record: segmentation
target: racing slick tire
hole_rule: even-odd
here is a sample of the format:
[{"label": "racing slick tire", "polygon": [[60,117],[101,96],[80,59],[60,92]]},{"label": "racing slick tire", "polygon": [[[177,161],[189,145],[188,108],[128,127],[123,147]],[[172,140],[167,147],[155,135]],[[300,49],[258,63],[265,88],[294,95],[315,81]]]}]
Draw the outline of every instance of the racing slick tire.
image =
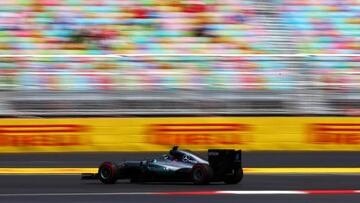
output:
[{"label": "racing slick tire", "polygon": [[227,184],[237,184],[242,180],[243,176],[243,170],[242,168],[238,168],[233,170],[232,169],[232,174],[226,175],[224,181]]},{"label": "racing slick tire", "polygon": [[199,185],[209,184],[209,183],[213,176],[213,171],[211,167],[206,164],[195,164],[192,168],[192,172],[191,172],[193,183]]},{"label": "racing slick tire", "polygon": [[98,170],[98,177],[101,182],[105,184],[114,184],[117,180],[117,167],[115,163],[111,162],[103,162],[100,166]]}]

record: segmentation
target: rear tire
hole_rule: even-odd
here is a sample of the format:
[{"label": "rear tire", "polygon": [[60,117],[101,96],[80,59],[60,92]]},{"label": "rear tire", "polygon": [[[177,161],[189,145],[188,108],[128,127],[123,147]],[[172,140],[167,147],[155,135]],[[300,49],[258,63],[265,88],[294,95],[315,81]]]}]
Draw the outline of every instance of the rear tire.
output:
[{"label": "rear tire", "polygon": [[98,176],[100,181],[105,184],[114,184],[117,180],[117,167],[115,163],[111,162],[103,162],[100,166],[98,170]]},{"label": "rear tire", "polygon": [[211,167],[205,164],[195,164],[192,169],[192,172],[191,172],[193,183],[199,185],[209,184],[213,176],[213,171]]},{"label": "rear tire", "polygon": [[227,184],[238,184],[243,178],[243,169],[241,168],[237,168],[239,169],[233,169],[233,171],[231,175],[229,175],[225,176],[224,182]]}]

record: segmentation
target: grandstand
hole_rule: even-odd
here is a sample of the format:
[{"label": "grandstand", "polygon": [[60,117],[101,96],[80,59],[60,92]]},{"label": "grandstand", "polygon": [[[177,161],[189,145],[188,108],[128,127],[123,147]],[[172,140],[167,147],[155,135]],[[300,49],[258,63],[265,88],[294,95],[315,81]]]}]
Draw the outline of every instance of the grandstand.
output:
[{"label": "grandstand", "polygon": [[315,1],[311,0],[282,0],[278,10],[281,11],[281,24],[286,24],[292,31],[292,36],[298,36],[298,42],[296,46],[297,53],[318,54],[360,54],[360,30],[359,26],[360,22],[360,2],[357,0],[349,0],[337,1],[319,0]]},{"label": "grandstand", "polygon": [[358,109],[360,83],[360,4],[358,0],[331,1],[321,0],[277,0],[273,1],[251,0],[193,0],[160,1],[148,0],[74,0],[70,1],[56,0],[9,0],[0,2],[0,108],[3,116],[41,115],[152,115],[157,114],[186,115],[190,114],[203,115],[235,115],[242,114],[261,115],[265,114],[274,115],[345,115]]},{"label": "grandstand", "polygon": [[256,2],[250,0],[240,1],[228,0],[219,2],[215,1],[136,1],[132,0],[114,1],[86,1],[82,0],[68,1],[53,0],[49,1],[37,0],[23,1],[11,0],[2,2],[0,10],[2,17],[1,23],[4,28],[1,34],[1,40],[4,44],[1,48],[0,54],[105,54],[113,53],[130,54],[162,54],[166,53],[181,54],[195,53],[200,54],[212,53],[245,54],[272,53],[275,48],[269,39],[271,34],[267,31],[266,27],[257,14]]}]

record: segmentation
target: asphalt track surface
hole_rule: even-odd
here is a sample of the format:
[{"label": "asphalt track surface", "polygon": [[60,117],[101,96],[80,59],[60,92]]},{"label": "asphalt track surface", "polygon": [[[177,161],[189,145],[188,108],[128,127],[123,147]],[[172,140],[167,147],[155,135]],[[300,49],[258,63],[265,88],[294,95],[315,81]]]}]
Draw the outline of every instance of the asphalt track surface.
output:
[{"label": "asphalt track surface", "polygon": [[[81,181],[78,175],[0,175],[0,202],[133,202],[137,203],[148,202],[152,203],[159,202],[195,202],[200,203],[211,202],[291,202],[299,203],[310,202],[329,203],[360,202],[360,194],[316,194],[311,195],[297,194],[254,194],[240,195],[224,194],[218,195],[206,194],[176,194],[170,192],[224,191],[275,191],[320,190],[360,190],[360,174],[334,175],[295,175],[291,174],[269,175],[245,175],[243,181],[237,185],[211,184],[213,185],[196,186],[189,183],[159,183],[131,184],[126,181],[120,181],[114,185],[104,185],[96,181]],[[244,167],[360,167],[360,153],[346,152],[341,153],[323,152],[306,152],[300,153],[288,152],[284,153],[266,152],[248,152],[243,155]],[[86,153],[58,154],[8,154],[0,156],[0,167],[96,167],[101,161],[108,160],[140,159],[153,157],[162,153],[141,154],[137,153],[116,154],[112,153]],[[169,192],[169,194],[147,194],[143,192]]]},{"label": "asphalt track surface", "polygon": [[[106,161],[138,160],[151,159],[160,156],[166,152],[155,152],[153,153],[52,153],[12,154],[0,154],[0,167],[80,167],[97,167],[101,162]],[[290,152],[243,152],[242,159],[243,167],[360,167],[360,152]],[[203,157],[206,157],[206,153],[197,152],[197,154]]]}]

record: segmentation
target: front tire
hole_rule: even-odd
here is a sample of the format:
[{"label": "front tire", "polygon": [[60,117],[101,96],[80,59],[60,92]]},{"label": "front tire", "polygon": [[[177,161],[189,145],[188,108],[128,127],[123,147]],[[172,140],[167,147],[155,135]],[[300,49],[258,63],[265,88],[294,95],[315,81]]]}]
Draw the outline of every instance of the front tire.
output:
[{"label": "front tire", "polygon": [[195,164],[192,169],[192,174],[191,172],[193,183],[199,185],[209,184],[209,183],[213,176],[213,172],[212,168],[205,164]]},{"label": "front tire", "polygon": [[98,170],[98,176],[100,181],[105,184],[114,184],[117,180],[117,167],[115,163],[111,162],[103,162],[100,166]]},{"label": "front tire", "polygon": [[243,169],[241,168],[237,168],[239,169],[234,169],[232,170],[232,174],[226,175],[224,181],[227,184],[238,184],[243,178]]}]

